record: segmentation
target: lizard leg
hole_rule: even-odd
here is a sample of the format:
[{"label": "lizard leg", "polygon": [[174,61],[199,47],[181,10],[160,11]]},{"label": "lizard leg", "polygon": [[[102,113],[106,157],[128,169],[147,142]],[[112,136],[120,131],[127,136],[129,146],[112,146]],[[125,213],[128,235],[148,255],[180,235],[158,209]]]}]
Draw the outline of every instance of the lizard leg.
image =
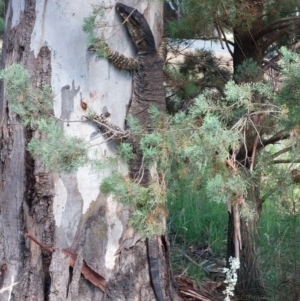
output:
[{"label": "lizard leg", "polygon": [[166,59],[167,55],[167,39],[165,38],[163,38],[159,47],[157,51],[158,54],[162,62],[164,63]]},{"label": "lizard leg", "polygon": [[138,63],[136,59],[126,57],[118,52],[113,50],[109,48],[108,51],[108,58],[113,64],[113,65],[119,69],[123,69],[133,71],[137,69],[138,65]]},{"label": "lizard leg", "polygon": [[102,39],[97,39],[93,42],[95,43],[91,46],[90,46],[89,50],[94,51],[101,57],[105,57],[109,59],[113,64],[113,65],[119,69],[123,69],[127,70],[132,71],[136,70],[138,67],[138,63],[137,59],[131,58],[129,58],[123,55],[116,51],[112,50],[106,42]]},{"label": "lizard leg", "polygon": [[131,135],[129,131],[128,130],[124,130],[117,126],[109,122],[106,117],[101,114],[102,115],[98,115],[94,114],[96,115],[90,116],[92,117],[84,116],[87,120],[88,119],[97,124],[99,128],[107,137],[111,139],[112,138],[115,140],[119,140],[123,141],[129,139],[127,140],[131,140]]}]

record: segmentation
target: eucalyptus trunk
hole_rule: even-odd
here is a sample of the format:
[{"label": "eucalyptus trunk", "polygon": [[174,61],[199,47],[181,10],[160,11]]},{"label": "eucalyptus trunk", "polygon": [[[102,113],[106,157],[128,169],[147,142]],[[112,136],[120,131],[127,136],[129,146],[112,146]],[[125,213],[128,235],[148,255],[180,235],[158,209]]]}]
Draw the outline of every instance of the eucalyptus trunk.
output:
[{"label": "eucalyptus trunk", "polygon": [[[51,174],[40,161],[34,160],[26,149],[28,141],[39,133],[24,127],[12,112],[6,98],[4,82],[2,89],[0,107],[1,141],[0,234],[0,289],[9,287],[13,283],[13,288],[2,293],[0,300],[73,300],[134,300],[139,301],[156,300],[150,279],[146,242],[136,239],[137,235],[128,225],[130,209],[100,191],[100,184],[105,175],[96,176],[86,166],[71,174]],[[81,120],[85,112],[80,104],[84,102],[99,115],[105,106],[111,114],[110,121],[122,128],[132,90],[132,80],[130,72],[117,70],[105,59],[98,58],[88,50],[86,36],[82,29],[83,18],[88,16],[99,2],[95,0],[81,1],[63,1],[7,0],[6,5],[6,29],[3,50],[3,68],[15,63],[21,63],[29,72],[34,85],[39,88],[48,83],[55,94],[54,115],[61,120],[60,125],[68,135],[84,137],[97,147],[103,156],[109,156],[115,152],[115,143],[107,144],[103,135],[93,135],[98,129],[89,122],[71,122]],[[103,19],[104,26],[99,34],[104,35],[112,48],[127,56],[135,56],[135,51],[126,31],[112,6],[117,2],[113,0],[106,0]],[[158,45],[162,36],[162,2],[128,0],[126,4],[137,8],[147,18]],[[165,237],[159,237],[159,260],[168,284],[166,300],[180,300],[174,291],[169,270],[168,243]],[[29,239],[25,233],[37,240],[42,246]]]}]

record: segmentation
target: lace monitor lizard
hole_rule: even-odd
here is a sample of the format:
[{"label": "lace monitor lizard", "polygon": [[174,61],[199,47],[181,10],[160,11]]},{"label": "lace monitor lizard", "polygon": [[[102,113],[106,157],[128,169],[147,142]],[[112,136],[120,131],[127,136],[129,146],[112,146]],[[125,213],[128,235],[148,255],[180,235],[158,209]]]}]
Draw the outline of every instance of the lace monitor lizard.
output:
[{"label": "lace monitor lizard", "polygon": [[[163,83],[163,65],[166,54],[164,41],[157,52],[156,48],[154,38],[151,30],[145,18],[138,10],[120,3],[116,3],[116,10],[123,19],[127,27],[129,33],[138,50],[136,58],[128,58],[118,52],[113,50],[103,41],[98,42],[103,45],[106,56],[117,68],[128,70],[133,72],[133,93],[127,111],[127,116],[131,115],[139,121],[148,132],[151,128],[150,115],[148,111],[150,106],[156,106],[161,111],[166,111],[165,93]],[[114,125],[111,125],[102,114],[93,119],[98,124],[101,131],[110,137],[117,139],[125,140],[133,145],[135,156],[129,163],[129,170],[131,178],[143,185],[147,186],[150,181],[150,174],[149,170],[141,168],[143,164],[143,157],[139,147],[138,141],[132,136],[128,130],[128,125],[125,131]],[[162,285],[168,277],[162,274],[160,278],[159,258],[160,250],[163,249],[163,252],[168,253],[167,246],[165,243],[160,243],[159,236],[155,235],[147,240],[147,248],[150,276],[153,288],[157,301],[166,301],[170,300],[170,294],[168,289],[169,283]]]}]

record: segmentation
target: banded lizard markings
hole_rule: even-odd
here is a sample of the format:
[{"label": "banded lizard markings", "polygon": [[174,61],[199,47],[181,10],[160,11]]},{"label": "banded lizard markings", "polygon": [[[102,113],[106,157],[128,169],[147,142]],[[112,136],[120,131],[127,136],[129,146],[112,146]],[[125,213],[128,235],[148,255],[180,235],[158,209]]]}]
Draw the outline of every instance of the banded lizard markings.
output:
[{"label": "banded lizard markings", "polygon": [[[114,51],[107,46],[106,51],[108,59],[118,68],[133,71],[133,89],[132,96],[127,109],[127,114],[126,118],[129,116],[136,118],[145,129],[150,130],[151,124],[150,115],[148,111],[151,106],[155,106],[162,112],[166,111],[165,93],[163,83],[163,65],[165,58],[164,44],[163,42],[158,53],[157,52],[153,35],[146,19],[138,10],[120,3],[116,3],[116,10],[123,19],[127,27],[129,33],[138,50],[136,58],[128,58],[116,51]],[[132,142],[135,154],[135,158],[129,162],[129,169],[131,178],[143,185],[148,185],[150,178],[150,174],[149,170],[142,168],[143,164],[143,157],[137,142],[128,140],[128,142]]]},{"label": "banded lizard markings", "polygon": [[163,301],[167,300],[165,299],[161,283],[164,281],[160,278],[159,266],[160,268],[159,257],[159,243],[158,239],[159,239],[157,235],[153,235],[153,236],[147,239],[148,260],[149,264],[150,274],[152,283],[157,301]]},{"label": "banded lizard markings", "polygon": [[[127,117],[131,115],[139,121],[146,131],[151,131],[151,121],[149,111],[150,106],[156,106],[159,111],[166,112],[165,94],[163,82],[163,66],[166,54],[164,41],[157,52],[154,37],[146,19],[138,10],[120,3],[117,3],[115,8],[126,24],[129,33],[138,50],[136,58],[128,58],[118,52],[113,50],[104,42],[104,49],[108,59],[116,68],[128,70],[133,72],[133,93],[127,111]],[[139,143],[131,134],[127,125],[125,131],[111,124],[106,120],[105,116],[101,115],[94,121],[100,125],[100,130],[109,136],[118,139],[125,140],[133,145],[135,156],[129,163],[129,172],[132,180],[137,181],[142,185],[147,186],[150,182],[150,173],[148,169],[143,168],[143,156],[139,147]],[[170,299],[165,295],[170,296],[163,287],[168,287],[164,284],[164,276],[160,277],[160,266],[159,259],[160,253],[159,236],[155,235],[147,239],[147,248],[150,276],[155,296],[157,301],[165,301]]]}]

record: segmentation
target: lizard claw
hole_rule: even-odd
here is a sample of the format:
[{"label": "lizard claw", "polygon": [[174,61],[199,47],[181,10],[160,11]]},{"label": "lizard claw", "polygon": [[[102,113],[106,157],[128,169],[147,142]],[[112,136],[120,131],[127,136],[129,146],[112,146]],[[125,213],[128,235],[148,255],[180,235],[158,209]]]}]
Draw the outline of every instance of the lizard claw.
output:
[{"label": "lizard claw", "polygon": [[93,45],[91,45],[88,47],[88,51],[96,53],[98,57],[107,57],[109,55],[109,51],[110,49],[108,45],[104,40],[100,39],[95,39]]}]

